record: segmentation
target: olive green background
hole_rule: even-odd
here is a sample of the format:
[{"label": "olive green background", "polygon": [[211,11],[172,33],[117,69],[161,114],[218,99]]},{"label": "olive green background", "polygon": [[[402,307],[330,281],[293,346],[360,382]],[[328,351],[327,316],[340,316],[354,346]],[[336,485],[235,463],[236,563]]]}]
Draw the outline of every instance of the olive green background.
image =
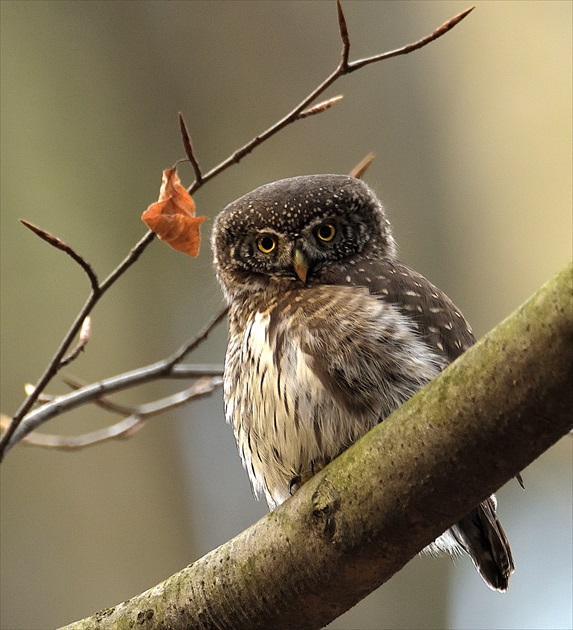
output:
[{"label": "olive green background", "polygon": [[[17,222],[21,216],[71,243],[104,278],[146,231],[139,214],[157,198],[162,170],[183,156],[176,113],[184,112],[203,168],[209,169],[293,107],[337,65],[340,50],[334,2],[15,2],[1,1],[2,411],[11,415],[22,401],[24,384],[37,379],[88,294],[87,278],[69,258],[46,245]],[[477,2],[477,9],[453,31],[421,51],[368,68],[343,79],[327,93],[346,95],[334,109],[288,128],[196,194],[198,213],[213,217],[227,203],[260,184],[297,173],[348,172],[369,150],[377,155],[365,179],[379,192],[394,226],[402,258],[445,290],[465,313],[479,337],[507,315],[571,258],[572,86],[572,6],[570,2]],[[71,454],[16,446],[1,466],[1,628],[49,628],[75,620],[150,587],[241,531],[267,510],[253,498],[217,393],[213,398],[154,419],[132,439]],[[500,514],[514,549],[517,568],[508,595],[493,594],[482,583],[467,559],[417,557],[400,574],[330,627],[335,628],[565,628],[571,625],[572,440],[567,437],[524,472],[526,493],[514,481],[500,491]],[[200,255],[195,261],[156,241],[94,310],[92,339],[84,355],[64,371],[91,382],[162,358],[195,333],[223,301],[212,271],[206,221]],[[465,2],[377,2],[344,2],[355,58],[400,46],[421,37],[469,4]],[[46,432],[77,434],[115,420],[95,408],[85,408],[45,425]],[[119,402],[141,403],[188,385],[178,382],[156,384],[115,396]],[[222,325],[192,358],[197,362],[223,362],[226,331]],[[57,394],[67,389],[57,378],[48,390]],[[191,183],[191,168],[181,166],[182,179]]]}]

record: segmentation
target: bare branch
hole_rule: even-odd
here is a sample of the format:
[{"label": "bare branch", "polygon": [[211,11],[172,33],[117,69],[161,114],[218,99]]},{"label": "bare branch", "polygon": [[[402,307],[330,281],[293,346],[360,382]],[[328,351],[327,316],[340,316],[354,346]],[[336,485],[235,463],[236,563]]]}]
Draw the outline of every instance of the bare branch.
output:
[{"label": "bare branch", "polygon": [[94,270],[88,262],[70,246],[59,238],[27,221],[20,218],[20,222],[43,240],[52,246],[64,252],[68,255],[82,268],[89,278],[92,289],[96,293],[99,289],[98,279]]},{"label": "bare branch", "polygon": [[166,365],[170,368],[179,362],[205,340],[214,327],[222,321],[226,316],[229,308],[225,306],[218,311],[209,321],[202,330],[198,333],[196,337],[187,342],[182,346],[170,357],[166,359]]},{"label": "bare branch", "polygon": [[[54,396],[48,394],[42,393],[38,395],[36,402],[38,404],[42,404],[53,401]],[[26,396],[30,396],[34,393],[35,387],[32,383],[25,383],[24,389]],[[6,425],[7,427],[7,422]]]},{"label": "bare branch", "polygon": [[[93,400],[94,404],[108,412],[121,415],[125,417],[135,414],[135,408],[119,404],[103,395]],[[64,383],[76,391],[89,384],[68,376],[62,376],[61,378]],[[53,400],[54,396],[50,398]]]},{"label": "bare branch", "polygon": [[232,165],[237,163],[261,144],[286,127],[301,118],[301,114],[330,86],[341,77],[371,63],[399,55],[407,54],[422,47],[440,37],[462,20],[474,7],[468,9],[448,21],[439,27],[431,34],[414,43],[393,51],[386,52],[376,56],[353,62],[348,61],[350,43],[345,19],[340,2],[337,0],[338,21],[340,34],[343,44],[342,58],[335,70],[292,110],[281,119],[259,135],[254,138],[204,175],[199,184],[196,180],[187,190],[191,195],[202,185]]},{"label": "bare branch", "polygon": [[109,275],[100,285],[101,293],[105,292],[109,287],[113,285],[117,279],[123,275],[139,258],[145,250],[155,238],[155,233],[150,230],[148,230],[146,234],[139,240],[126,257]]},{"label": "bare branch", "polygon": [[450,30],[476,8],[472,6],[452,18],[433,31],[431,34],[415,42],[394,50],[370,57],[352,62],[347,65],[347,72],[350,73],[372,63],[398,56],[408,54],[423,47],[439,38]]},{"label": "bare branch", "polygon": [[[29,394],[13,417],[9,425],[0,438],[0,462],[1,462],[17,429],[42,392],[61,367],[61,362],[81,328],[85,319],[91,312],[97,303],[108,289],[135,263],[146,248],[153,241],[155,234],[149,230],[132,249],[126,257],[95,290],[92,283],[92,291],[86,302],[76,317],[57,350],[35,386],[33,392]],[[31,224],[26,226],[32,228]],[[41,232],[40,228],[36,228]]]},{"label": "bare branch", "polygon": [[[24,419],[15,426],[4,448],[5,453],[24,437],[47,421],[54,417],[100,398],[104,395],[130,388],[144,383],[162,378],[185,378],[210,375],[214,377],[222,372],[221,367],[217,366],[206,369],[202,366],[185,366],[177,365],[185,356],[205,340],[214,327],[224,319],[228,310],[225,306],[210,320],[200,333],[185,344],[169,357],[161,361],[126,372],[83,387],[66,395],[56,397],[51,401],[28,413]],[[12,424],[11,422],[4,435],[6,435]]]},{"label": "bare branch", "polygon": [[[78,450],[93,445],[98,444],[112,440],[125,438],[135,434],[142,427],[144,423],[142,419],[136,416],[129,416],[129,417],[115,424],[96,431],[91,432],[76,436],[69,436],[49,434],[33,432],[21,439],[21,444],[29,446],[33,446],[67,451]],[[4,426],[1,422],[0,426]]]},{"label": "bare branch", "polygon": [[202,174],[200,166],[195,155],[191,140],[185,121],[181,112],[179,112],[178,115],[181,135],[186,155],[192,166],[195,176],[195,183],[199,186],[202,182]]},{"label": "bare branch", "polygon": [[[146,420],[170,409],[184,405],[200,397],[206,396],[222,385],[222,378],[218,376],[210,378],[203,378],[185,390],[155,401],[141,405],[134,409],[130,409],[125,419],[99,430],[75,436],[56,435],[32,432],[21,439],[21,443],[27,445],[68,451],[81,449],[113,440],[130,438],[142,428]],[[119,406],[115,406],[114,412],[119,411]],[[4,423],[0,420],[0,426],[4,429]],[[94,402],[102,404],[101,398]]]}]

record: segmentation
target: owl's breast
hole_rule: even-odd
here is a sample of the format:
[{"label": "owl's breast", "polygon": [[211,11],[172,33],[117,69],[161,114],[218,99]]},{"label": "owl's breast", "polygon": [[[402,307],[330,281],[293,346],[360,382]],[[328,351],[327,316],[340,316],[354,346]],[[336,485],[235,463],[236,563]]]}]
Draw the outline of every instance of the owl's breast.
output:
[{"label": "owl's breast", "polygon": [[291,334],[287,338],[273,334],[270,312],[256,311],[241,329],[231,327],[231,336],[226,358],[224,391],[227,421],[233,426],[239,452],[257,495],[264,495],[272,508],[290,497],[289,485],[296,477],[311,477],[313,466],[318,468],[331,459],[341,450],[338,436],[325,429],[325,418],[332,419],[340,415],[333,400],[311,367],[311,357],[303,350],[303,339]]},{"label": "owl's breast", "polygon": [[229,344],[226,358],[224,395],[227,421],[233,425],[240,454],[257,494],[264,494],[272,507],[289,497],[289,484],[296,478],[308,478],[400,405],[440,370],[439,362],[397,310],[362,289],[329,285],[291,292],[266,301],[266,307],[231,307]]}]

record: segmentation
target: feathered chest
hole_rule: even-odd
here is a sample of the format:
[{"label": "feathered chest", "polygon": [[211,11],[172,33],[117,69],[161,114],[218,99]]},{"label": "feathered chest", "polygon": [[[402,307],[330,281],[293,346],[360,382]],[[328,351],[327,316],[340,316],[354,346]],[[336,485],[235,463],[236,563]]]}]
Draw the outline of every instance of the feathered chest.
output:
[{"label": "feathered chest", "polygon": [[292,292],[268,303],[265,309],[240,305],[231,308],[229,342],[226,359],[224,391],[227,421],[233,425],[240,454],[257,493],[264,492],[270,505],[277,505],[289,497],[289,485],[293,479],[309,477],[402,403],[440,370],[435,356],[422,344],[398,312],[366,292],[345,287],[316,287],[311,291]]}]

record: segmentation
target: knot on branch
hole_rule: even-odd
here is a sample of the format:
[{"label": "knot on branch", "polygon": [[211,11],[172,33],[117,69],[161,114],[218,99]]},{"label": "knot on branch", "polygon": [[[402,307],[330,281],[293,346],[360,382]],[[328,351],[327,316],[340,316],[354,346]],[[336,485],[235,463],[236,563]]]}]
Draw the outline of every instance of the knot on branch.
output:
[{"label": "knot on branch", "polygon": [[313,521],[317,529],[327,540],[331,541],[334,537],[337,528],[336,521],[336,515],[340,507],[340,496],[332,484],[328,479],[323,479],[319,484],[312,496],[312,513]]}]

